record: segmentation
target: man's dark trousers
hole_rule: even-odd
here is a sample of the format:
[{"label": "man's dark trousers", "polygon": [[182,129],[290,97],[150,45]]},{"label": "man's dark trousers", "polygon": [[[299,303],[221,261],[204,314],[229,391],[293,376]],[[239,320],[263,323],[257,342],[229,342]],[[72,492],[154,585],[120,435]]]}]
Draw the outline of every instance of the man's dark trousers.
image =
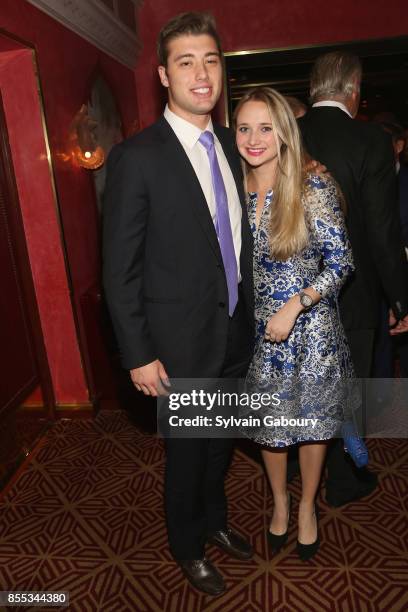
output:
[{"label": "man's dark trousers", "polygon": [[[233,438],[165,438],[166,460],[165,487],[165,504],[169,544],[172,555],[176,560],[197,559],[203,558],[205,541],[210,534],[227,527],[227,503],[224,487],[224,482],[231,458],[234,442]],[[248,318],[241,292],[239,292],[239,300],[234,314],[229,321],[228,338],[225,358],[220,378],[236,379],[245,377],[251,356],[251,349],[253,344],[252,331],[248,323]]]}]

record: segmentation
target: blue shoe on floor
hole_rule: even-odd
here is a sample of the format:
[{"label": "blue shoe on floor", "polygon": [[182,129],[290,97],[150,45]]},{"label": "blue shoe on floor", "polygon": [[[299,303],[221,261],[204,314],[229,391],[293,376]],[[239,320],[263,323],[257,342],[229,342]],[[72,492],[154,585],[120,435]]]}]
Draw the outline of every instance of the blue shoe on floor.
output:
[{"label": "blue shoe on floor", "polygon": [[344,449],[351,457],[358,468],[365,467],[368,463],[368,451],[363,439],[359,435],[354,425],[351,421],[345,422],[342,427],[342,433],[344,441]]}]

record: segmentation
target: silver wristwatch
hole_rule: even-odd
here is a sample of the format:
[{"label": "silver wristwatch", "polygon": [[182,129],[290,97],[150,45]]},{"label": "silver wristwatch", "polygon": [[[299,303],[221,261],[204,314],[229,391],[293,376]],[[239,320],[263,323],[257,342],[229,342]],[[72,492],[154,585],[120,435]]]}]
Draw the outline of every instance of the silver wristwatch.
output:
[{"label": "silver wristwatch", "polygon": [[299,294],[300,302],[304,309],[306,310],[310,309],[313,305],[313,301],[312,297],[302,290]]}]

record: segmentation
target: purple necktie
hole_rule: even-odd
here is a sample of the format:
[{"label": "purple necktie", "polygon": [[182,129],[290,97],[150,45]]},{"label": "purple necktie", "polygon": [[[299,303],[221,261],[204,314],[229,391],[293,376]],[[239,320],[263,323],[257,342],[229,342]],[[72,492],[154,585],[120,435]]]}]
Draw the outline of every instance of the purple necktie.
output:
[{"label": "purple necktie", "polygon": [[214,137],[213,133],[209,131],[205,131],[200,136],[199,141],[205,148],[209,158],[212,180],[216,203],[216,218],[215,227],[218,238],[225,271],[227,283],[229,299],[229,315],[232,316],[238,301],[238,273],[230,220],[228,206],[228,201],[224,183],[218,161],[214,144]]}]

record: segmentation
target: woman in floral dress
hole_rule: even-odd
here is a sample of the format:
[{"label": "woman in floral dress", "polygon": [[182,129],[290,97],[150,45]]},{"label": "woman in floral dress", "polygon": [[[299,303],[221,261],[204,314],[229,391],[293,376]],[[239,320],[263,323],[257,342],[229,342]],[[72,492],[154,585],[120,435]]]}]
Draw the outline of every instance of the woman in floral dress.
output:
[{"label": "woman in floral dress", "polygon": [[[342,405],[336,385],[351,368],[350,356],[336,308],[337,294],[353,270],[352,254],[347,236],[339,191],[333,178],[304,173],[304,161],[298,127],[292,111],[283,96],[270,88],[258,88],[247,93],[239,102],[235,112],[236,143],[246,167],[245,179],[248,196],[248,212],[254,238],[254,269],[256,336],[254,356],[248,372],[247,382],[253,391],[279,390],[280,404],[263,410],[272,416],[298,419],[299,425],[262,427],[251,436],[262,446],[262,453],[274,498],[274,509],[268,537],[273,552],[279,550],[286,541],[290,509],[290,499],[286,485],[287,450],[291,445],[299,444],[299,458],[302,481],[302,495],[299,506],[297,551],[302,559],[308,559],[315,554],[319,546],[315,501],[328,441],[338,435],[342,420]],[[302,420],[313,421],[314,425],[303,426]]]}]

